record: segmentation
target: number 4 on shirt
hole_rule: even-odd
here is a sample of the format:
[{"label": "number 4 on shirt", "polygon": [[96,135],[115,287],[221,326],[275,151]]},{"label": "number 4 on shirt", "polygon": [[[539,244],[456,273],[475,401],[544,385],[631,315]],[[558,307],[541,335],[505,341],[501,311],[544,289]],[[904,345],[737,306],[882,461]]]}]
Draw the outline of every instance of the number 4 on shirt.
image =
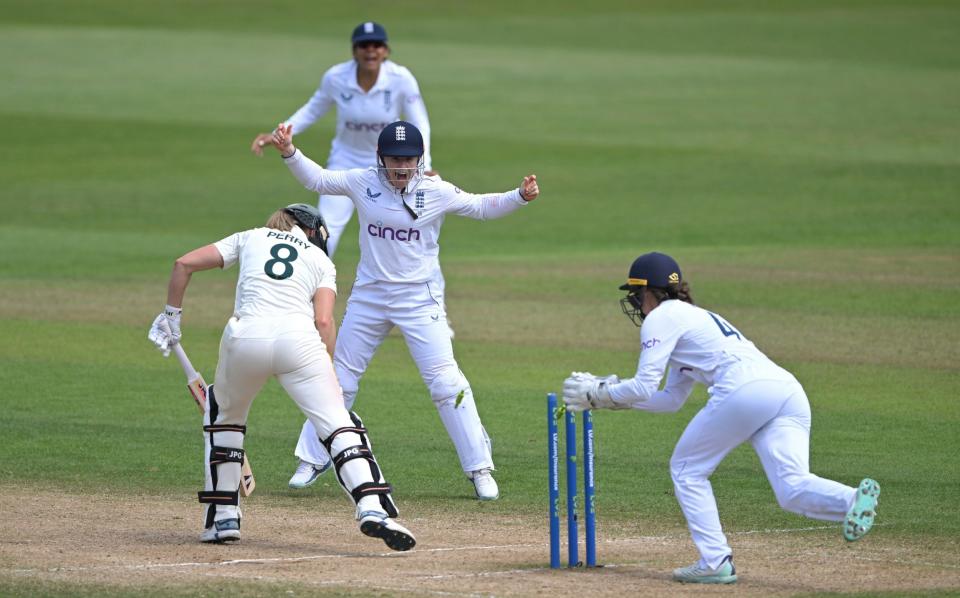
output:
[{"label": "number 4 on shirt", "polygon": [[717,325],[724,336],[736,336],[738,340],[742,340],[741,334],[731,325],[719,316],[711,312],[708,312]]}]

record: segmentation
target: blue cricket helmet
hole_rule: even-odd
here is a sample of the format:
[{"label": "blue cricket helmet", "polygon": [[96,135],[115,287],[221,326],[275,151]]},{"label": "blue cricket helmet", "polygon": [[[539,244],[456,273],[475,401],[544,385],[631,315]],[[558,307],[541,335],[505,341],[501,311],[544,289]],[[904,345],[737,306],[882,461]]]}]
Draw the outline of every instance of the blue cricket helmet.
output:
[{"label": "blue cricket helmet", "polygon": [[629,270],[627,283],[620,286],[620,290],[635,290],[641,287],[648,287],[667,288],[673,285],[679,285],[682,279],[680,267],[674,259],[668,255],[656,252],[650,252],[642,255],[635,259]]},{"label": "blue cricket helmet", "polygon": [[424,141],[421,133],[416,126],[406,121],[396,121],[383,128],[380,133],[378,138],[377,151],[380,156],[403,157],[421,157],[424,153]]}]

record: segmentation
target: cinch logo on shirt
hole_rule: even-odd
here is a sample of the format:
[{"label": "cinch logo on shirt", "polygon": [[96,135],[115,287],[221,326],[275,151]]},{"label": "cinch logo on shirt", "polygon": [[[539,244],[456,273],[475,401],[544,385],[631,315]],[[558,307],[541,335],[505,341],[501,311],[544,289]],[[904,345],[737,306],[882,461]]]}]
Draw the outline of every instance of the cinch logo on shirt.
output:
[{"label": "cinch logo on shirt", "polygon": [[345,124],[346,129],[353,131],[370,132],[379,132],[389,123],[367,123],[351,121],[347,120]]},{"label": "cinch logo on shirt", "polygon": [[652,339],[641,343],[643,348],[646,349],[650,349],[654,346],[660,342],[660,340],[656,338]]},{"label": "cinch logo on shirt", "polygon": [[382,226],[382,222],[377,222],[376,224],[372,223],[368,225],[367,230],[368,234],[378,238],[394,241],[419,241],[421,237],[420,231],[412,228],[398,230],[388,226],[386,227]]}]

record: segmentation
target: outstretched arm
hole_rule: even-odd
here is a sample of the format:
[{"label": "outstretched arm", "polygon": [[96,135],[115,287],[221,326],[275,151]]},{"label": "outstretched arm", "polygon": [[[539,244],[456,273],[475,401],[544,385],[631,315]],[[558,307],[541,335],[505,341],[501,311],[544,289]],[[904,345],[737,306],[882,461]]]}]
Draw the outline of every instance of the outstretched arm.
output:
[{"label": "outstretched arm", "polygon": [[499,218],[511,213],[537,198],[539,194],[539,188],[536,175],[532,174],[525,177],[518,188],[504,193],[485,194],[479,195],[464,193],[454,187],[450,186],[454,192],[451,196],[452,201],[447,211],[459,215],[481,220],[494,219]]},{"label": "outstretched arm", "polygon": [[347,173],[351,171],[330,170],[324,169],[296,148],[293,143],[293,125],[280,123],[272,135],[272,144],[278,151],[293,175],[306,189],[323,194],[344,195],[352,198]]}]

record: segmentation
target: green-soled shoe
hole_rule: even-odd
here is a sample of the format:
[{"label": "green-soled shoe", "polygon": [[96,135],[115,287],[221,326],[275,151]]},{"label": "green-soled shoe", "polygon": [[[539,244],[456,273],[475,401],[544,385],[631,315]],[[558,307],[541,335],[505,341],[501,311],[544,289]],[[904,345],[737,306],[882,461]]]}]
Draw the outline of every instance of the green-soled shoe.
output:
[{"label": "green-soled shoe", "polygon": [[850,542],[858,540],[868,533],[873,525],[879,500],[880,486],[874,479],[864,478],[859,485],[854,503],[846,515],[843,528],[843,537]]},{"label": "green-soled shoe", "polygon": [[737,581],[736,571],[732,561],[732,557],[728,555],[721,563],[717,569],[711,569],[703,565],[699,562],[687,567],[680,568],[673,570],[673,579],[678,582],[689,583],[716,584],[729,584]]}]

